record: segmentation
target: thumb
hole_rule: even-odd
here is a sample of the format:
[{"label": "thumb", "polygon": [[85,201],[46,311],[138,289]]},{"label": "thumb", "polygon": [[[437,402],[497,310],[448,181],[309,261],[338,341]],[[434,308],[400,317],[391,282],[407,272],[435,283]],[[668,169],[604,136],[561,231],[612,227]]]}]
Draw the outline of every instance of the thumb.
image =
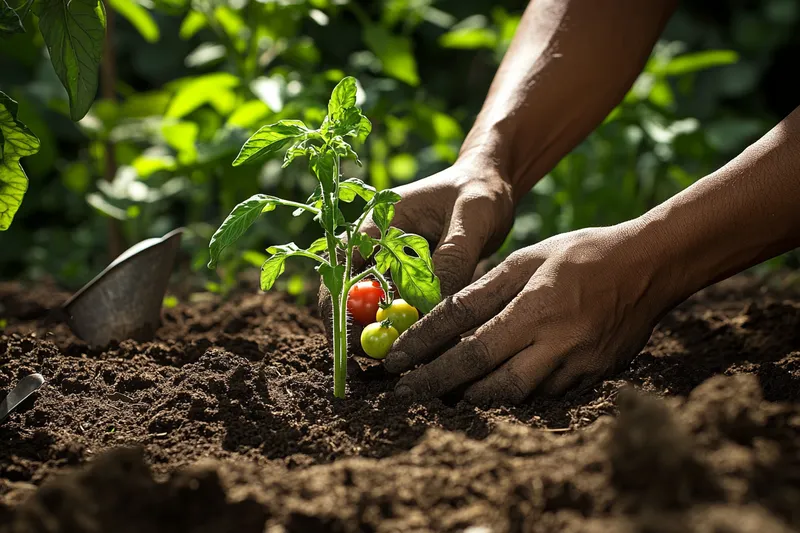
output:
[{"label": "thumb", "polygon": [[440,278],[442,294],[445,297],[452,295],[471,283],[485,243],[484,235],[486,230],[480,222],[480,217],[465,217],[464,209],[457,205],[445,234],[440,241],[432,257],[435,273]]}]

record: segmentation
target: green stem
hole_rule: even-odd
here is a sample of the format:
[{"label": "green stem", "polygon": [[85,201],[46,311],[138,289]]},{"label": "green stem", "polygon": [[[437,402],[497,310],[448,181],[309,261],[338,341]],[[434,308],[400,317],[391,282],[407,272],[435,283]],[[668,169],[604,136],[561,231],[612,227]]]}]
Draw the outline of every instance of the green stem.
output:
[{"label": "green stem", "polygon": [[[348,283],[350,272],[350,254],[348,249],[345,260],[345,267],[340,291],[336,294],[331,293],[333,308],[333,332],[334,364],[334,396],[338,398],[344,398],[346,390],[347,342],[347,307]],[[331,266],[335,268],[338,264],[338,259],[336,251],[336,240],[333,234],[326,232],[326,237]],[[334,213],[338,206],[338,191],[334,191],[334,198],[329,198],[327,194],[323,194],[323,202],[332,202]],[[335,159],[337,177],[339,174],[339,160],[337,155]]]}]

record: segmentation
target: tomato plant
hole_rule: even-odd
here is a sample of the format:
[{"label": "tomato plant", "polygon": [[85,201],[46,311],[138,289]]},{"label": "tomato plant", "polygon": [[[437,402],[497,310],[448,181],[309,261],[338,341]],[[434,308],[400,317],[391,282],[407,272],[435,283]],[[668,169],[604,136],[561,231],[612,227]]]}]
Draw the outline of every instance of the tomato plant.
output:
[{"label": "tomato plant", "polygon": [[[384,274],[389,272],[401,297],[423,312],[429,312],[441,299],[440,282],[434,273],[428,242],[422,237],[390,226],[400,195],[388,189],[379,191],[356,178],[341,180],[341,160],[349,158],[360,164],[359,157],[345,138],[355,138],[363,142],[371,131],[371,123],[356,105],[357,87],[354,77],[344,77],[333,90],[328,105],[328,112],[318,129],[310,129],[301,120],[283,120],[263,127],[247,140],[233,162],[234,166],[262,159],[285,148],[284,167],[301,157],[308,157],[310,169],[320,183],[304,204],[258,193],[235,207],[211,238],[209,268],[214,268],[223,249],[238,239],[262,213],[273,211],[280,205],[294,208],[294,216],[301,216],[310,213],[322,227],[324,235],[303,249],[292,243],[271,247],[266,250],[271,256],[262,264],[260,280],[261,290],[269,290],[284,270],[286,258],[295,256],[306,257],[317,262],[317,270],[330,293],[333,309],[334,396],[345,397],[347,346],[347,296],[355,285],[370,276],[377,280],[386,295],[391,290]],[[359,196],[365,203],[361,213],[354,222],[347,222],[340,208],[340,202],[352,202]],[[374,257],[375,265],[358,274],[352,272],[353,254],[356,249],[363,258]],[[374,238],[359,230],[370,215],[380,231],[380,238]]]},{"label": "tomato plant", "polygon": [[382,322],[374,322],[369,325],[362,331],[361,338],[362,348],[367,355],[375,359],[382,359],[386,357],[392,345],[399,335],[398,331],[387,321]]},{"label": "tomato plant", "polygon": [[347,310],[357,322],[363,325],[368,325],[376,320],[376,316],[379,311],[379,303],[385,294],[378,280],[364,280],[355,284],[348,294],[347,306]]},{"label": "tomato plant", "polygon": [[395,329],[401,334],[414,324],[419,318],[419,314],[418,310],[403,299],[397,298],[386,304],[380,305],[376,315],[376,320],[380,322],[388,320]]}]

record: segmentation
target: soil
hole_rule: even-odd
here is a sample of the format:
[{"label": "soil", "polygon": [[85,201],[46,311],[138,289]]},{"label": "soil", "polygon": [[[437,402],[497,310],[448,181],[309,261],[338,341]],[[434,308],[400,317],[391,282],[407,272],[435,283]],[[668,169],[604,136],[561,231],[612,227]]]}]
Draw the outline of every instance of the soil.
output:
[{"label": "soil", "polygon": [[316,310],[294,305],[286,295],[241,290],[228,299],[187,302],[163,311],[163,325],[152,342],[119,342],[105,349],[90,349],[49,313],[69,295],[49,285],[0,284],[0,317],[8,322],[0,339],[0,399],[22,376],[37,370],[47,384],[0,425],[0,533],[201,532],[216,533],[563,532],[780,532],[800,530],[800,289],[782,278],[770,284],[741,275],[703,291],[666,316],[628,370],[590,389],[560,398],[533,398],[522,406],[475,407],[456,398],[403,405],[391,393],[396,380],[376,366],[349,378],[347,400],[332,398],[331,359]]}]

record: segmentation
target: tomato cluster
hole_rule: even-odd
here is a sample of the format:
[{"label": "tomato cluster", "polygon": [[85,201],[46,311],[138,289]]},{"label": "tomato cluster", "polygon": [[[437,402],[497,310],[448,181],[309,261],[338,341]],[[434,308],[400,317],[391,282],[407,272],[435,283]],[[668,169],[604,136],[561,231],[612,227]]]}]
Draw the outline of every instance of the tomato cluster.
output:
[{"label": "tomato cluster", "polygon": [[361,335],[361,343],[365,353],[369,356],[376,359],[383,359],[388,353],[395,340],[405,331],[419,319],[419,313],[417,309],[409,304],[404,299],[395,298],[389,303],[385,303],[385,294],[379,282],[375,280],[363,280],[353,286],[348,295],[347,306],[348,311],[356,322],[366,326]]}]

